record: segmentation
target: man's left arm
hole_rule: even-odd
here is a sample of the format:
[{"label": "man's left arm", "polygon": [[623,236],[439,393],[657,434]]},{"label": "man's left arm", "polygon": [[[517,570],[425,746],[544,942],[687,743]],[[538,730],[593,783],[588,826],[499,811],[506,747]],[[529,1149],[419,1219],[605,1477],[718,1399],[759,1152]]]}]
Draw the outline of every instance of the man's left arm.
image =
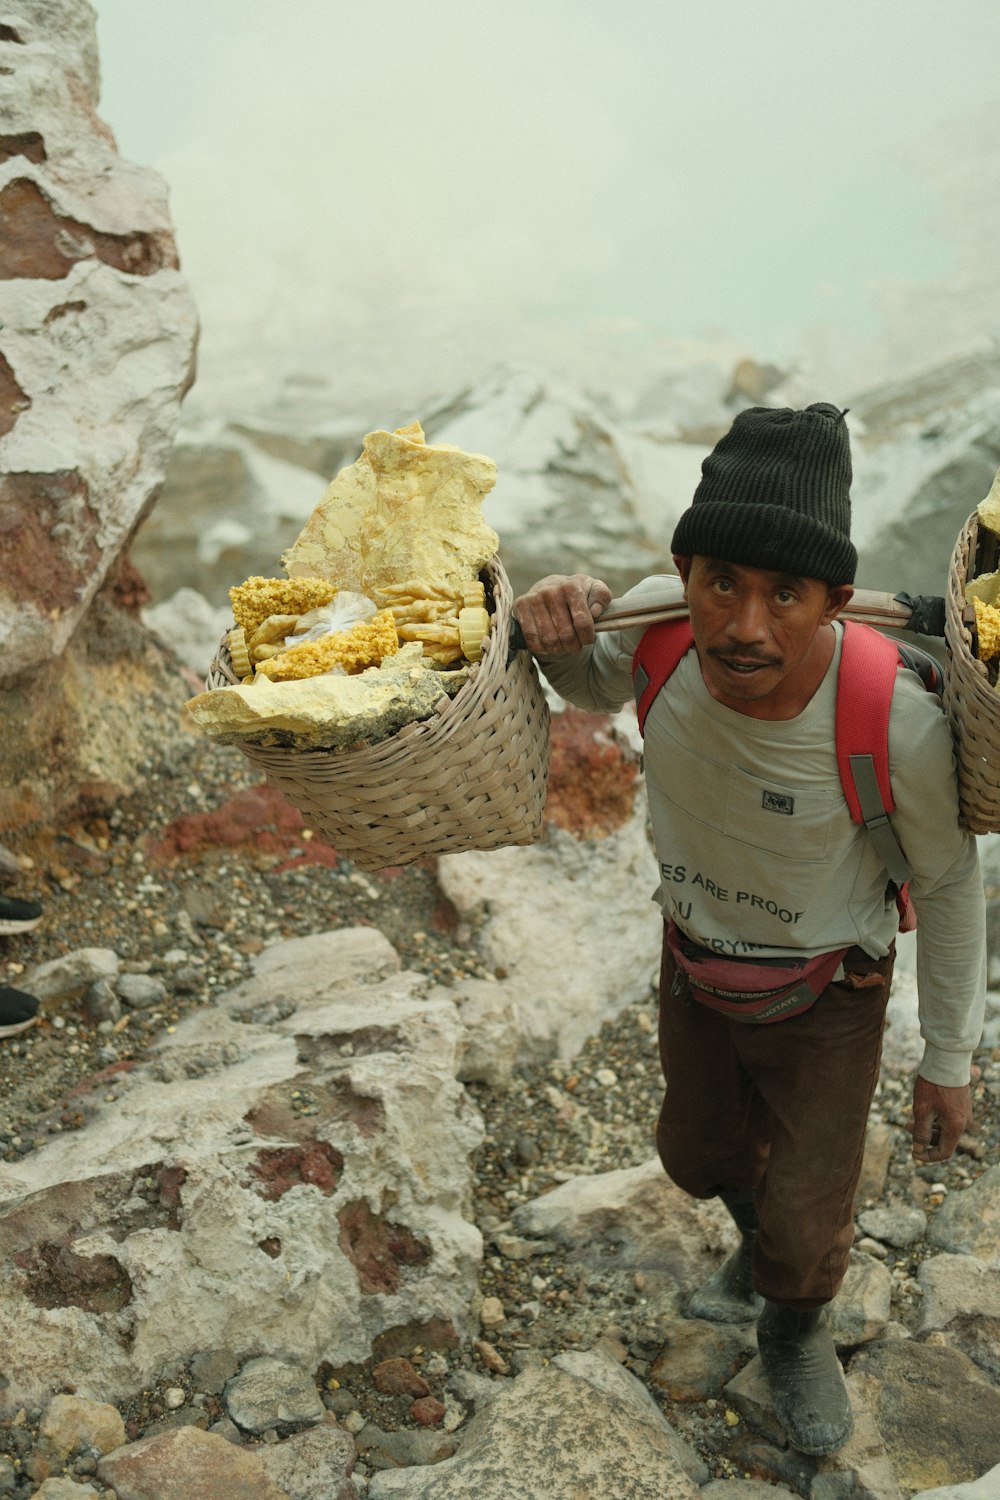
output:
[{"label": "man's left arm", "polygon": [[959,826],[957,784],[949,725],[931,698],[915,683],[907,682],[894,700],[890,737],[891,776],[897,811],[893,821],[913,872],[910,889],[917,915],[917,973],[919,1022],[925,1048],[913,1090],[913,1154],[918,1161],[931,1163],[948,1159],[972,1124],[971,1092],[972,1056],[981,1039],[986,989],[985,905],[975,838]]}]

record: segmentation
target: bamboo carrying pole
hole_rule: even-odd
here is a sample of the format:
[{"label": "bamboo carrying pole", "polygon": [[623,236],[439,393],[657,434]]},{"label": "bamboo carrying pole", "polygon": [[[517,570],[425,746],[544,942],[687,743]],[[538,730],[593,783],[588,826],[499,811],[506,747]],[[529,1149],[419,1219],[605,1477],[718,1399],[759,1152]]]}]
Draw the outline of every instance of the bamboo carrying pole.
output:
[{"label": "bamboo carrying pole", "polygon": [[[594,624],[597,631],[645,626],[663,620],[685,616],[687,609],[680,578],[664,577],[660,597],[650,598],[640,606],[626,605],[619,599],[613,599]],[[909,629],[913,610],[903,598],[886,592],[857,589],[843,614],[851,619],[883,629]]]},{"label": "bamboo carrying pole", "polygon": [[[915,630],[920,634],[944,637],[944,599],[921,597],[915,598],[903,593],[894,595],[887,592],[856,589],[844,612],[845,617],[885,630]],[[684,617],[688,613],[681,578],[664,575],[657,595],[648,595],[642,604],[627,604],[621,599],[612,599],[594,623],[597,632],[646,626],[665,620]],[[511,653],[525,649],[526,643],[517,618],[512,621],[510,647]],[[976,619],[971,605],[966,605],[963,612],[964,623],[974,632]],[[940,624],[927,625],[923,623],[936,613]],[[919,608],[919,625],[914,625],[915,606]]]}]

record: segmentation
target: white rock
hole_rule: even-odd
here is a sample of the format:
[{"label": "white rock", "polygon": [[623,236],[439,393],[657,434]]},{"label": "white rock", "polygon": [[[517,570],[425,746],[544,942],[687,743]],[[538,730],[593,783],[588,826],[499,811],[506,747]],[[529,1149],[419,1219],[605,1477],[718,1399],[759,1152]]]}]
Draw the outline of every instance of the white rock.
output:
[{"label": "white rock", "polygon": [[[500,534],[505,565],[517,593],[545,573],[602,570],[617,593],[629,578],[669,567],[669,540],[677,515],[688,504],[704,449],[688,449],[679,455],[680,482],[663,485],[665,445],[617,426],[584,394],[536,370],[522,367],[490,370],[471,391],[465,391],[426,416],[425,426],[435,442],[451,443],[488,454],[498,465],[497,485],[484,507],[486,518]],[[649,569],[651,553],[658,558],[657,568]],[[667,441],[671,452],[687,447]]]},{"label": "white rock", "polygon": [[[277,945],[259,956],[259,974],[221,1005],[187,1015],[117,1100],[100,1105],[89,1125],[13,1165],[0,1176],[0,1346],[4,1347],[5,1403],[33,1404],[62,1383],[66,1370],[98,1400],[115,1400],[204,1349],[224,1348],[315,1365],[364,1360],[379,1332],[412,1321],[441,1320],[468,1334],[483,1241],[465,1215],[471,1188],[470,1152],[481,1142],[482,1122],[455,1078],[462,1029],[453,1003],[423,999],[423,976],[398,972],[398,959],[381,935],[367,930],[319,935],[290,945],[301,966]],[[363,984],[349,979],[368,953],[387,974]],[[250,1018],[278,994],[283,1019],[268,1026]],[[64,1280],[50,1278],[48,1245],[60,1247]],[[353,1056],[343,1055],[344,1038],[354,1038]],[[316,1103],[316,1114],[301,1112],[307,1096]]]},{"label": "white rock", "polygon": [[492,980],[463,978],[448,993],[457,1006],[464,1030],[457,1076],[464,1082],[482,1082],[494,1088],[504,1087],[512,1076],[520,1050],[520,1034],[519,1013],[508,984]]},{"label": "white rock", "polygon": [[213,606],[198,590],[185,586],[178,589],[166,600],[141,611],[143,623],[173,650],[182,662],[203,681],[224,633],[232,625],[232,611],[228,605]]},{"label": "white rock", "polygon": [[851,1347],[883,1336],[890,1317],[892,1280],[888,1268],[875,1258],[856,1249],[851,1251],[848,1267],[839,1293],[830,1306],[829,1314],[831,1330],[838,1347]]},{"label": "white rock", "polygon": [[85,948],[75,950],[58,958],[46,962],[28,971],[23,980],[24,989],[42,1002],[72,998],[81,995],[89,986],[102,980],[116,983],[119,976],[119,958],[113,949]]},{"label": "white rock", "polygon": [[621,1265],[660,1272],[672,1280],[679,1292],[707,1275],[708,1252],[734,1248],[737,1238],[730,1216],[717,1200],[695,1200],[669,1181],[657,1157],[640,1167],[575,1178],[517,1208],[511,1219],[519,1233],[553,1240],[574,1250],[582,1260],[595,1259],[602,1265]]},{"label": "white rock", "polygon": [[651,896],[658,883],[658,872],[646,829],[645,797],[639,793],[631,820],[604,839],[579,839],[549,824],[540,844],[490,852],[447,855],[439,860],[439,882],[461,916],[477,930],[477,940],[487,964],[504,972],[503,989],[517,1012],[521,1062],[536,1062],[556,1056],[570,1059],[602,1023],[629,1005],[649,997],[651,975],[658,971],[663,923]]},{"label": "white rock", "polygon": [[989,1265],[1000,1265],[1000,1240],[997,1233],[1000,1228],[1000,1167],[990,1167],[968,1187],[950,1194],[937,1211],[929,1227],[928,1238],[935,1245],[944,1250],[975,1257]]},{"label": "white rock", "polygon": [[639,1382],[611,1360],[596,1354],[573,1354],[546,1369],[529,1369],[515,1380],[502,1382],[494,1399],[460,1432],[461,1445],[456,1455],[431,1466],[374,1473],[367,1492],[375,1500],[401,1495],[417,1500],[509,1500],[514,1493],[522,1500],[576,1500],[580,1496],[627,1495],[633,1500],[698,1500],[697,1483],[685,1469],[692,1456]]},{"label": "white rock", "polygon": [[899,1248],[903,1248],[921,1239],[927,1231],[928,1219],[926,1213],[916,1207],[896,1203],[882,1205],[858,1214],[858,1223],[865,1232],[886,1244]]},{"label": "white rock", "polygon": [[960,1254],[940,1254],[922,1262],[918,1271],[918,1281],[924,1292],[920,1310],[919,1332],[946,1328],[954,1318],[964,1316],[1000,1319],[1000,1267],[987,1265],[973,1256]]},{"label": "white rock", "polygon": [[922,1491],[912,1497],[912,1500],[995,1500],[1000,1493],[1000,1463],[975,1480]]},{"label": "white rock", "polygon": [[280,1426],[299,1428],[313,1426],[325,1419],[325,1409],[311,1374],[300,1366],[276,1358],[263,1357],[250,1360],[225,1388],[223,1398],[229,1417],[243,1430],[258,1435]]}]

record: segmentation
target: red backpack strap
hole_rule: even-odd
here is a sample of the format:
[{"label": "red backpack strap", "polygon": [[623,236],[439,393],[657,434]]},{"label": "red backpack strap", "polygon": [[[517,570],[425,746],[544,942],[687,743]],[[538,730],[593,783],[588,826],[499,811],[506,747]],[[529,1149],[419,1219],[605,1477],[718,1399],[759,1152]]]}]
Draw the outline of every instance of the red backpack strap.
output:
[{"label": "red backpack strap", "polygon": [[656,622],[645,630],[633,655],[632,673],[639,729],[642,734],[647,714],[653,701],[682,658],[695,643],[689,620],[683,617]]},{"label": "red backpack strap", "polygon": [[893,883],[902,887],[909,875],[909,867],[893,832],[889,817],[895,806],[889,776],[888,745],[889,715],[900,655],[897,643],[869,626],[849,621],[844,623],[837,691],[835,742],[840,778],[852,819],[865,825]]}]

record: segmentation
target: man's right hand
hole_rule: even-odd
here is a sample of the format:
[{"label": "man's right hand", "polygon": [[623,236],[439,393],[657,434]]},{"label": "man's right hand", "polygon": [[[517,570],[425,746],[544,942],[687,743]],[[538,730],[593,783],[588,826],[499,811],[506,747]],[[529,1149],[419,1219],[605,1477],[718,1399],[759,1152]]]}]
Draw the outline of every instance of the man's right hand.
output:
[{"label": "man's right hand", "polygon": [[593,644],[595,637],[594,623],[613,596],[606,584],[587,575],[577,574],[572,576],[553,575],[540,580],[526,593],[515,600],[513,608],[529,650],[535,655],[552,655],[572,652]]}]

